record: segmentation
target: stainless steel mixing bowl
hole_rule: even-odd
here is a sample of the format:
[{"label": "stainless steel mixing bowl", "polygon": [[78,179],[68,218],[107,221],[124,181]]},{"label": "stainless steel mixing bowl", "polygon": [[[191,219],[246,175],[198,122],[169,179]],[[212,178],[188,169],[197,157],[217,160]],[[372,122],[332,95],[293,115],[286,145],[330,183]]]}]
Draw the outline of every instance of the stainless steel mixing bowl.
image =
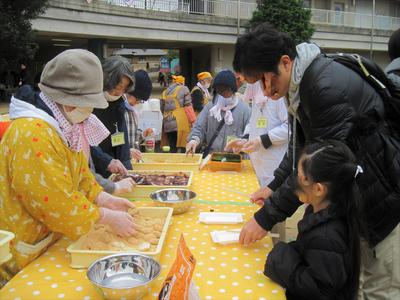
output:
[{"label": "stainless steel mixing bowl", "polygon": [[107,299],[114,300],[127,299],[141,299],[150,291],[151,285],[159,275],[161,269],[160,264],[151,257],[139,254],[131,253],[126,253],[108,256],[97,260],[90,265],[87,271],[87,276],[101,294]]},{"label": "stainless steel mixing bowl", "polygon": [[156,191],[150,194],[150,198],[153,199],[154,203],[158,206],[169,207],[173,208],[173,215],[181,214],[189,210],[193,202],[193,200],[196,196],[196,193],[187,189],[176,189],[170,188],[172,189],[164,189]]}]

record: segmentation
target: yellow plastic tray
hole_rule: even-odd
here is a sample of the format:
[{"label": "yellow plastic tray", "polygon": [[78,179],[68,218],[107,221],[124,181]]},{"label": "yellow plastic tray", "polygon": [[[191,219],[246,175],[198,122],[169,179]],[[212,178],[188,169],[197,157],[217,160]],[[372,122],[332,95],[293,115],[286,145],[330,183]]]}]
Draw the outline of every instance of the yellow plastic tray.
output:
[{"label": "yellow plastic tray", "polygon": [[11,259],[12,255],[10,252],[10,241],[15,238],[15,234],[11,232],[0,230],[0,264],[1,264]]},{"label": "yellow plastic tray", "polygon": [[[125,253],[128,251],[106,251],[84,250],[80,249],[80,241],[79,239],[67,248],[67,252],[71,253],[71,262],[70,266],[73,268],[86,268],[93,262],[98,259],[109,255],[121,253]],[[159,261],[162,250],[166,237],[168,229],[172,219],[172,215],[173,209],[166,207],[143,207],[139,209],[143,215],[151,217],[165,217],[165,221],[161,235],[155,251],[149,251],[143,252],[135,250],[129,251],[150,256]]]},{"label": "yellow plastic tray", "polygon": [[143,153],[143,162],[137,162],[136,160],[132,160],[132,165],[134,170],[166,170],[189,171],[198,171],[200,164],[202,160],[202,154],[194,154],[193,157],[190,153],[189,155],[177,153]]},{"label": "yellow plastic tray", "polygon": [[[176,186],[164,185],[136,185],[130,193],[118,194],[118,196],[129,198],[150,198],[150,194],[155,191],[162,189],[171,188],[179,188],[190,189],[192,183],[193,173],[192,171],[186,171],[164,170],[160,171],[152,170],[133,170],[129,173],[150,174],[168,174],[172,175],[180,172],[190,176],[187,185]],[[111,174],[110,178],[111,180],[116,176]]]},{"label": "yellow plastic tray", "polygon": [[241,171],[242,163],[242,158],[240,154],[235,154],[229,153],[226,155],[231,155],[240,156],[240,162],[227,162],[213,161],[213,157],[216,155],[223,155],[224,153],[215,152],[214,154],[213,152],[210,160],[207,165],[208,169],[213,172],[222,171],[232,171],[239,172]]}]

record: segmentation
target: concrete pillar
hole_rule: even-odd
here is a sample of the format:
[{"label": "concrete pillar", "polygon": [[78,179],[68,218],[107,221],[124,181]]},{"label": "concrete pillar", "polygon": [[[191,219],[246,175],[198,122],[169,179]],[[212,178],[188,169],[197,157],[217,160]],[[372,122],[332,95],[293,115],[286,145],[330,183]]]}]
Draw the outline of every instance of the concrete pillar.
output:
[{"label": "concrete pillar", "polygon": [[224,69],[228,69],[233,70],[232,64],[233,60],[234,52],[234,45],[212,45],[211,48],[211,71],[215,74],[219,72]]},{"label": "concrete pillar", "polygon": [[88,42],[88,50],[92,52],[102,61],[107,57],[106,52],[106,48],[107,46],[106,41],[108,40],[104,39],[89,39]]}]

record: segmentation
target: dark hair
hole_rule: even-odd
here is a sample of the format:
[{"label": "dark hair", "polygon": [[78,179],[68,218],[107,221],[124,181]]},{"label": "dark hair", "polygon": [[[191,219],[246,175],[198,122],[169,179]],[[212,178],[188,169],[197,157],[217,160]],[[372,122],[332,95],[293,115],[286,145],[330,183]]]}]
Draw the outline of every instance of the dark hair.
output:
[{"label": "dark hair", "polygon": [[213,81],[213,88],[215,89],[219,89],[217,88],[222,87],[222,89],[229,87],[232,92],[237,92],[237,87],[235,74],[230,70],[221,70],[215,77]]},{"label": "dark hair", "polygon": [[388,43],[388,53],[391,60],[393,60],[399,57],[400,57],[400,29],[394,31],[391,36]]},{"label": "dark hair", "polygon": [[121,56],[110,56],[104,60],[102,66],[104,79],[103,77],[103,91],[109,91],[115,88],[121,81],[124,75],[129,78],[130,84],[127,89],[128,90],[134,89],[135,83],[135,76],[131,65],[127,59]]},{"label": "dark hair", "polygon": [[135,78],[135,88],[133,89],[128,90],[127,93],[134,96],[135,97],[139,100],[147,101],[149,98],[151,94],[152,90],[152,83],[150,78],[147,72],[143,70],[138,70],[134,72]]},{"label": "dark hair", "polygon": [[234,70],[249,76],[255,76],[258,74],[266,72],[271,72],[278,73],[278,66],[280,59],[283,55],[288,55],[293,60],[296,56],[296,46],[293,40],[285,33],[277,31],[274,27],[267,23],[263,23],[256,27],[252,30],[238,38],[235,47],[235,51],[233,63]]},{"label": "dark hair", "polygon": [[347,294],[346,299],[356,299],[359,284],[360,266],[360,225],[359,221],[360,199],[360,194],[355,179],[359,169],[355,157],[350,149],[343,142],[332,140],[313,142],[305,147],[300,158],[301,165],[303,169],[304,175],[308,180],[325,184],[328,189],[326,198],[330,200],[329,210],[332,215],[341,216],[345,218],[347,224],[348,238],[348,243],[351,265],[349,276],[344,289]]}]

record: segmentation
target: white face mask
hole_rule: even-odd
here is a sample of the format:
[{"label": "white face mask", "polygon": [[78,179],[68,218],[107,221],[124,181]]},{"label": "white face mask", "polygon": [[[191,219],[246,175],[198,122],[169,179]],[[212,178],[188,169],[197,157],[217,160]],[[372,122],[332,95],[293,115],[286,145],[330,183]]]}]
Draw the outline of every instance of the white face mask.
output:
[{"label": "white face mask", "polygon": [[207,89],[209,88],[211,84],[210,83],[206,83],[202,86]]},{"label": "white face mask", "polygon": [[233,96],[232,96],[228,98],[224,98],[223,96],[219,95],[221,99],[222,99],[225,106],[229,106],[234,104],[235,101]]},{"label": "white face mask", "polygon": [[93,108],[83,107],[77,107],[71,111],[69,112],[66,111],[64,107],[63,108],[64,112],[67,119],[69,121],[73,124],[77,124],[82,122],[88,118],[89,118],[92,112],[93,112]]},{"label": "white face mask", "polygon": [[114,96],[110,95],[107,91],[104,91],[103,94],[107,101],[109,102],[113,102],[119,99],[122,96]]}]

